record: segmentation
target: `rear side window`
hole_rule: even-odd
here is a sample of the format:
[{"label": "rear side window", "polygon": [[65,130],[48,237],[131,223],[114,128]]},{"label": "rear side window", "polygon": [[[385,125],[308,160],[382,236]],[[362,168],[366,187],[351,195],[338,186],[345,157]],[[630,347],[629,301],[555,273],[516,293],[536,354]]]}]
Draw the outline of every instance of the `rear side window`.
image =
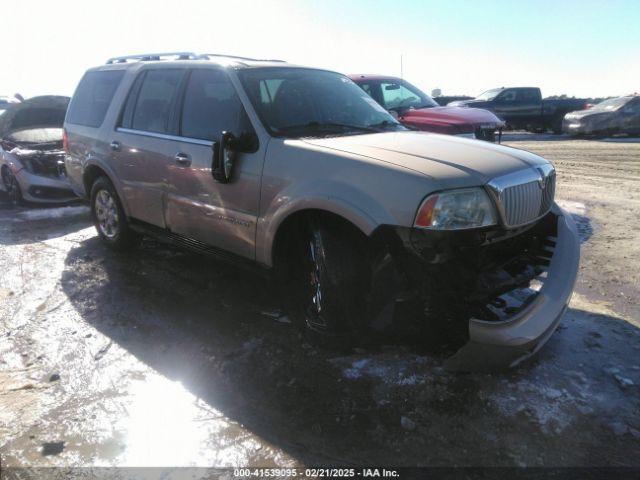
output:
[{"label": "rear side window", "polygon": [[125,71],[121,71],[103,71],[89,72],[85,74],[77,88],[69,107],[66,119],[67,123],[92,127],[100,127],[105,117],[108,108]]},{"label": "rear side window", "polygon": [[160,133],[170,133],[170,120],[177,93],[185,70],[175,69],[166,69],[164,70],[151,70],[147,71],[141,85],[133,111],[131,128],[138,130]]},{"label": "rear side window", "polygon": [[185,137],[214,141],[220,138],[222,132],[226,130],[238,135],[247,127],[248,121],[244,113],[244,109],[232,85],[225,72],[209,69],[196,69],[191,73],[185,94],[181,120],[181,135]]}]

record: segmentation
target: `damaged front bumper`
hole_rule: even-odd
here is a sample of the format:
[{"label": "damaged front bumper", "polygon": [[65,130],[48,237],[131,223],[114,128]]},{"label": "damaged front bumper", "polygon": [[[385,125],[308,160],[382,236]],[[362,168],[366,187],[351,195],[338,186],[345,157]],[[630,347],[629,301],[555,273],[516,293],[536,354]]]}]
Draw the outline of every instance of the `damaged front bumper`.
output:
[{"label": "damaged front bumper", "polygon": [[557,327],[572,295],[578,271],[580,255],[580,244],[578,232],[571,216],[555,204],[551,212],[556,216],[557,239],[539,292],[524,308],[509,318],[501,321],[488,321],[481,318],[470,318],[469,323],[469,342],[445,362],[447,369],[463,371],[493,370],[512,367],[532,356],[545,344]]},{"label": "damaged front bumper", "polygon": [[35,203],[64,203],[78,200],[69,183],[66,176],[54,177],[50,177],[34,174],[22,169],[15,175],[21,189],[24,200]]},{"label": "damaged front bumper", "polygon": [[548,339],[556,328],[570,300],[578,271],[580,251],[579,237],[573,219],[555,203],[550,212],[534,224],[514,230],[506,230],[498,228],[463,232],[427,232],[410,229],[395,229],[394,241],[387,241],[398,269],[408,280],[409,289],[417,294],[427,335],[441,333],[446,342],[460,348],[444,362],[448,369],[460,371],[491,371],[512,367],[536,353]]},{"label": "damaged front bumper", "polygon": [[32,203],[66,203],[79,199],[73,191],[66,174],[66,170],[64,162],[64,152],[54,151],[21,150],[17,148],[5,154],[8,166],[12,169],[20,188],[23,199]]}]

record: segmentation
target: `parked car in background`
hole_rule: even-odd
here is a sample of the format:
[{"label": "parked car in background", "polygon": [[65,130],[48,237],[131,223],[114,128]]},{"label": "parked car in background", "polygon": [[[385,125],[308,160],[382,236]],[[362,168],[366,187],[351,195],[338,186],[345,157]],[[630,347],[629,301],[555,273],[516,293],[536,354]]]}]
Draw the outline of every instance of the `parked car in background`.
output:
[{"label": "parked car in background", "polygon": [[503,122],[492,113],[487,110],[440,106],[428,95],[408,82],[400,78],[390,76],[353,74],[349,77],[375,100],[380,105],[388,111],[394,112],[401,123],[422,131],[475,138],[492,142],[496,141],[496,134],[503,126]]},{"label": "parked car in background", "polygon": [[506,122],[508,127],[512,129],[525,129],[531,131],[543,131],[550,130],[558,134],[562,132],[562,124],[565,114],[569,112],[582,109],[587,107],[586,101],[579,99],[552,99],[542,100],[541,89],[534,87],[524,87],[506,88],[502,87],[490,90],[484,92],[474,99],[450,102],[449,106],[484,108],[493,112],[499,117]]},{"label": "parked car in background", "polygon": [[4,96],[0,96],[0,115],[5,111],[12,105],[16,104],[20,102],[20,100],[14,97]]},{"label": "parked car in background", "polygon": [[[179,53],[118,57],[88,71],[79,83],[65,119],[68,173],[75,190],[89,200],[98,236],[112,249],[132,248],[139,233],[148,234],[231,262],[260,267],[279,280],[290,317],[311,340],[342,347],[367,341],[371,332],[389,325],[411,298],[427,323],[457,330],[461,348],[449,361],[450,368],[471,369],[512,366],[536,352],[555,330],[571,296],[579,264],[579,240],[572,217],[555,204],[555,169],[547,160],[525,151],[452,136],[428,135],[407,129],[343,74],[277,62],[207,54]],[[518,305],[497,298],[523,288],[540,276],[542,288],[523,291]]]},{"label": "parked car in background", "polygon": [[564,119],[563,130],[567,133],[574,135],[608,135],[621,133],[626,134],[640,134],[640,95],[629,95],[606,100],[593,106],[589,109],[572,112],[566,115]]},{"label": "parked car in background", "polygon": [[38,96],[19,103],[12,103],[5,113],[0,116],[0,172],[3,187],[12,203],[20,204],[25,201],[37,203],[52,202],[65,202],[77,199],[67,179],[64,162],[63,137],[62,128],[69,98],[62,96]]}]

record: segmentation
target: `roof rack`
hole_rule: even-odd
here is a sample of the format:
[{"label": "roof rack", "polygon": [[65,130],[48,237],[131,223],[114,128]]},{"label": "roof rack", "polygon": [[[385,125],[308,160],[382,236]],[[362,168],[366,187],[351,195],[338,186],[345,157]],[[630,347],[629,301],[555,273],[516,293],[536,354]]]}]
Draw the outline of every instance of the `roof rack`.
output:
[{"label": "roof rack", "polygon": [[166,52],[162,53],[153,53],[133,55],[121,56],[109,58],[106,63],[107,64],[127,63],[129,61],[157,61],[165,59],[182,60],[208,60],[212,57],[217,58],[226,58],[234,60],[247,61],[258,61],[281,62],[286,62],[283,60],[266,60],[230,55],[218,54],[210,53],[198,54],[191,52]]},{"label": "roof rack", "polygon": [[247,57],[238,56],[221,54],[209,53],[205,53],[200,55],[200,57],[205,59],[209,59],[209,57],[222,58],[226,58],[238,60],[253,61],[276,62],[280,62],[285,63],[285,60],[271,59],[259,59]]},{"label": "roof rack", "polygon": [[147,61],[161,60],[163,56],[164,57],[178,57],[174,59],[180,60],[197,59],[198,55],[192,52],[166,52],[162,53],[154,53],[122,56],[109,58],[106,63],[108,64],[121,63],[126,63],[130,60]]}]

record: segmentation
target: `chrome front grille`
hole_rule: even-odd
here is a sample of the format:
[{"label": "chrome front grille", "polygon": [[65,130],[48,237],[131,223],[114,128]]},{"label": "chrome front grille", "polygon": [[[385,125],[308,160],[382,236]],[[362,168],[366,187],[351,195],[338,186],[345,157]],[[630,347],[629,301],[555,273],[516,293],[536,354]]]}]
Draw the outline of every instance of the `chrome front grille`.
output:
[{"label": "chrome front grille", "polygon": [[513,226],[525,224],[539,217],[542,199],[542,192],[537,181],[527,183],[507,188],[504,191],[502,199],[507,224]]},{"label": "chrome front grille", "polygon": [[543,215],[547,213],[551,207],[553,203],[555,195],[556,181],[556,175],[554,170],[547,178],[546,184],[546,188],[544,188],[542,196],[542,201],[541,206],[540,215]]},{"label": "chrome front grille", "polygon": [[551,165],[547,164],[540,167],[525,170],[494,179],[488,185],[493,195],[503,222],[508,227],[515,227],[532,222],[549,212],[554,200],[556,179],[555,171]]}]

